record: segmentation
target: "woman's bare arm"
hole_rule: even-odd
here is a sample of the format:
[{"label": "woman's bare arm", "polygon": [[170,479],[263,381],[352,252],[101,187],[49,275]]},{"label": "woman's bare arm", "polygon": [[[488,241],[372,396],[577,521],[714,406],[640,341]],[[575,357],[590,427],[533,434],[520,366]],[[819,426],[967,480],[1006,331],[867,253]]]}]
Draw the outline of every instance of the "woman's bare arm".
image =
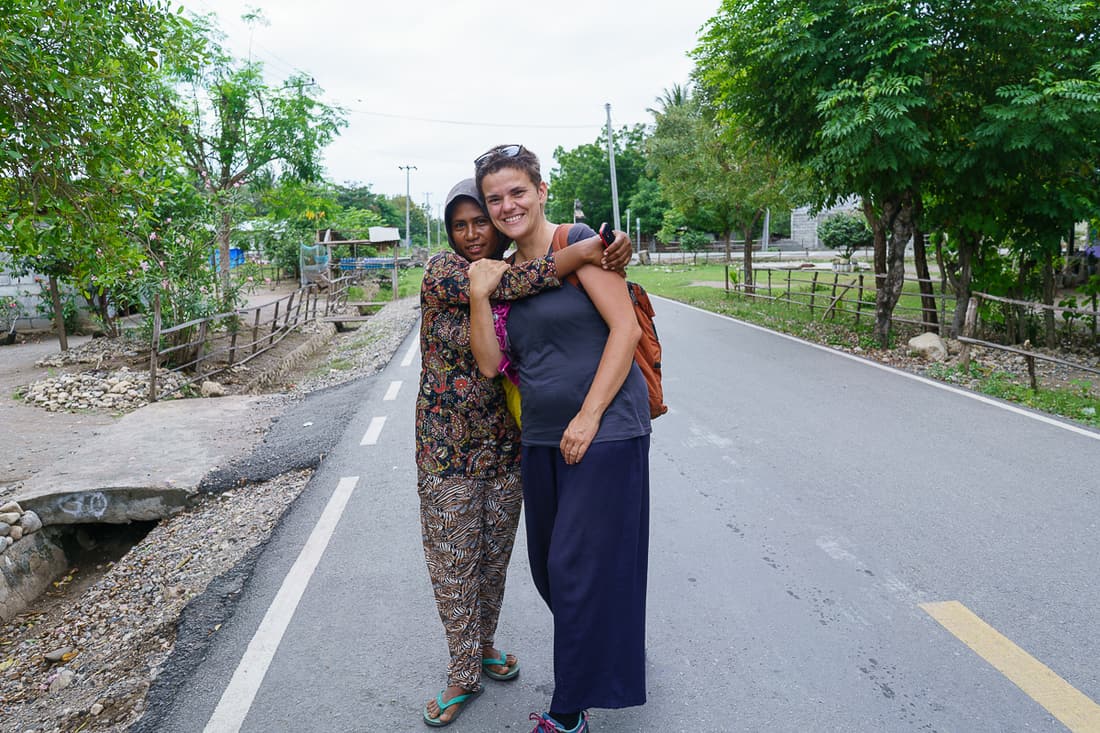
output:
[{"label": "woman's bare arm", "polygon": [[501,278],[509,268],[508,264],[502,261],[490,260],[478,260],[469,266],[470,290],[470,345],[479,369],[483,376],[490,377],[496,376],[503,355],[496,336],[490,302],[490,296],[496,288]]},{"label": "woman's bare arm", "polygon": [[563,435],[560,447],[566,463],[573,464],[580,462],[597,433],[604,413],[626,380],[633,362],[633,355],[641,333],[626,287],[620,275],[594,266],[582,267],[577,274],[589,297],[609,327],[609,334],[594,378],[578,414],[572,419]]}]

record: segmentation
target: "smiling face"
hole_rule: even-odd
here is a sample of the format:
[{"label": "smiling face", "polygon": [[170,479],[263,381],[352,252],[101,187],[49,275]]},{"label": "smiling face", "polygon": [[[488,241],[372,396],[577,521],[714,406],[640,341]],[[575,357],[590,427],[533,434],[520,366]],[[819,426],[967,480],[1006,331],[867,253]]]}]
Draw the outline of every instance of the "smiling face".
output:
[{"label": "smiling face", "polygon": [[464,197],[454,202],[449,221],[449,231],[456,248],[460,254],[471,262],[496,255],[499,249],[499,237],[489,218],[475,201]]},{"label": "smiling face", "polygon": [[521,244],[529,237],[538,234],[545,220],[545,206],[547,195],[546,182],[535,184],[523,169],[508,166],[501,168],[481,178],[481,190],[493,224],[506,236]]}]

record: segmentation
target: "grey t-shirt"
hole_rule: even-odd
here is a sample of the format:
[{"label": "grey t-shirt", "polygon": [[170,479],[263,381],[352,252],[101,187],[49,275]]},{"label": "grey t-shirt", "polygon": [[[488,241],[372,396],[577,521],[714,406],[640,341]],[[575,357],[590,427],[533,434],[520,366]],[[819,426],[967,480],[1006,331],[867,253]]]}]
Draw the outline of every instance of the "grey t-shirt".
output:
[{"label": "grey t-shirt", "polygon": [[[508,315],[507,329],[511,355],[519,371],[522,402],[522,443],[533,446],[557,446],[568,424],[578,412],[593,380],[609,334],[605,321],[585,293],[571,283],[564,282],[562,287],[514,302]],[[621,440],[649,434],[651,430],[647,387],[637,364],[632,364],[628,377],[604,414],[594,442]],[[596,235],[587,225],[575,225],[570,229],[569,244]]]}]

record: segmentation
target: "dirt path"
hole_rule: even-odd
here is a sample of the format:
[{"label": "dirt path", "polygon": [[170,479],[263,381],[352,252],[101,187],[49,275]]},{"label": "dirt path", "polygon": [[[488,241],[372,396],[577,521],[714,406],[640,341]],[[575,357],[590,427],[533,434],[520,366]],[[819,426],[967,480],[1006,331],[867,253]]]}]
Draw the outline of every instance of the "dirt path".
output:
[{"label": "dirt path", "polygon": [[[84,440],[89,431],[113,422],[117,417],[102,412],[70,413],[51,413],[15,398],[17,392],[35,381],[66,371],[80,371],[79,366],[68,369],[36,367],[36,361],[59,353],[58,341],[53,337],[40,337],[0,348],[0,444],[3,456],[0,460],[0,494],[6,488],[15,488],[45,465],[62,460]],[[70,348],[75,348],[89,341],[90,337],[77,336],[69,339]]]}]

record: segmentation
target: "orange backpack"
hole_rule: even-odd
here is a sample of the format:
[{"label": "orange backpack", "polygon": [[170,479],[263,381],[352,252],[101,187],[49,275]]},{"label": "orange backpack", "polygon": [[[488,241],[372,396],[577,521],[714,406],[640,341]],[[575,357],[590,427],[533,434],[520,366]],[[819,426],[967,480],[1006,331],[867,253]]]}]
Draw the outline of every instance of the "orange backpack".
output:
[{"label": "orange backpack", "polygon": [[[666,413],[669,409],[663,400],[662,373],[662,350],[653,321],[655,313],[647,293],[640,284],[627,280],[627,287],[642,334],[635,349],[634,360],[638,365],[647,385],[651,420]],[[562,224],[557,227],[552,242],[551,251],[558,251],[568,246],[568,238],[571,224]],[[574,273],[565,278],[576,286],[581,287],[581,283]]]}]

